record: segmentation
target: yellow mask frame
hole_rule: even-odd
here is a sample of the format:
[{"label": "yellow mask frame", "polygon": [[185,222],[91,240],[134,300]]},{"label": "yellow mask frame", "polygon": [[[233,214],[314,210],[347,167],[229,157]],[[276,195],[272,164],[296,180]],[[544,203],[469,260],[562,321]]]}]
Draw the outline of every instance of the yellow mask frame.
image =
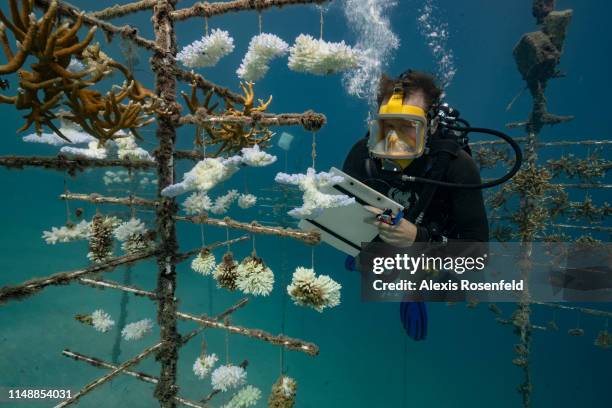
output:
[{"label": "yellow mask frame", "polygon": [[[425,150],[425,145],[427,133],[427,117],[425,111],[420,107],[403,103],[404,95],[403,90],[395,90],[387,102],[381,105],[377,116],[374,120],[370,121],[370,134],[368,144],[369,149],[372,155],[382,158],[395,159],[413,159],[422,156]],[[416,128],[415,139],[412,143],[401,142],[401,137],[394,131],[385,131],[384,121],[389,120],[399,120],[405,121],[412,127]]]}]

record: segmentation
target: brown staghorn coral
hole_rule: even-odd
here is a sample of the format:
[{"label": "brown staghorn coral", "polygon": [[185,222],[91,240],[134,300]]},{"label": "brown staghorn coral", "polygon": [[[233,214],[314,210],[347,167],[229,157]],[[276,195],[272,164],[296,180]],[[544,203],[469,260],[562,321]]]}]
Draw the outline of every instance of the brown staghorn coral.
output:
[{"label": "brown staghorn coral", "polygon": [[297,384],[295,380],[282,374],[273,385],[268,401],[268,408],[292,408],[295,403],[297,388]]},{"label": "brown staghorn coral", "polygon": [[[253,125],[249,127],[239,123],[221,123],[216,126],[208,126],[204,128],[208,135],[210,140],[204,143],[211,145],[221,145],[215,155],[220,155],[224,153],[234,153],[238,152],[243,148],[258,145],[265,147],[267,141],[273,136],[273,132],[265,127],[257,126],[255,120]],[[267,102],[259,99],[259,103],[256,107],[254,103],[255,99],[252,81],[245,84],[241,83],[241,87],[243,91],[242,102],[243,110],[236,109],[235,105],[227,98],[225,98],[226,111],[224,112],[224,116],[233,117],[251,117],[255,119],[257,115],[266,111],[272,100],[271,95]],[[199,115],[207,114],[210,112],[203,112],[201,109],[197,111]]]},{"label": "brown staghorn coral", "polygon": [[[157,111],[158,105],[156,95],[135,80],[131,71],[102,53],[98,44],[91,45],[96,28],[92,27],[81,41],[76,35],[83,24],[84,14],[77,14],[74,23],[58,24],[58,2],[53,0],[40,20],[35,19],[33,12],[34,0],[23,0],[20,11],[16,0],[9,0],[12,20],[8,19],[0,10],[0,43],[8,62],[0,67],[0,74],[17,73],[19,78],[19,93],[15,96],[0,96],[0,103],[14,104],[18,110],[31,110],[25,117],[26,123],[18,131],[24,131],[34,125],[37,133],[42,133],[43,125],[49,127],[61,137],[68,140],[52,122],[56,115],[53,110],[59,106],[65,96],[72,111],[68,118],[81,126],[86,131],[99,139],[102,144],[118,135],[119,131],[130,129],[137,135],[135,130],[150,123],[146,116]],[[86,89],[109,75],[116,69],[126,76],[126,82],[116,94],[113,90],[104,96],[97,91]],[[80,71],[68,68],[73,59],[82,60],[88,68]],[[7,28],[13,33],[18,47],[17,54],[13,52],[6,33]],[[31,64],[31,72],[23,68],[27,56],[34,56],[37,61]],[[130,100],[125,105],[120,102],[126,98]]]},{"label": "brown staghorn coral", "polygon": [[[213,91],[206,92],[204,101],[201,103],[197,96],[197,91],[198,87],[196,83],[192,81],[190,95],[181,90],[181,93],[188,108],[191,113],[194,114],[200,109],[204,111],[206,115],[213,114],[215,109],[218,107],[219,103],[217,102],[210,106],[211,100],[214,93]],[[195,134],[195,145],[199,147],[204,146],[204,142],[202,139],[202,134],[201,130],[204,130],[207,134],[211,134],[212,130],[211,126],[202,124],[197,126]]]},{"label": "brown staghorn coral", "polygon": [[[65,86],[86,76],[88,72],[71,73],[68,69],[72,57],[79,58],[82,52],[92,40],[95,32],[95,27],[90,29],[83,40],[79,40],[77,33],[82,24],[82,15],[71,25],[67,23],[61,25],[57,25],[57,1],[53,1],[43,16],[37,21],[32,12],[34,0],[21,1],[23,9],[19,10],[16,0],[9,0],[12,22],[0,10],[0,42],[8,62],[0,67],[0,74],[17,73],[19,78],[19,90],[17,96],[1,96],[0,102],[14,104],[18,110],[31,110],[25,117],[26,123],[18,131],[24,131],[34,125],[37,133],[41,133],[44,124],[63,136],[51,121],[55,116],[52,110],[58,106],[65,92]],[[19,50],[14,55],[6,33],[7,28],[12,32]],[[32,71],[25,70],[23,66],[28,56],[34,56],[38,61],[31,64]]]},{"label": "brown staghorn coral", "polygon": [[218,287],[227,289],[234,292],[237,288],[236,280],[238,276],[237,271],[238,263],[234,259],[232,252],[227,252],[223,257],[222,261],[217,267],[213,273],[214,278],[217,280]]},{"label": "brown staghorn coral", "polygon": [[150,124],[155,118],[148,118],[145,106],[130,99],[127,104],[120,103],[127,98],[133,90],[135,82],[128,84],[124,84],[117,93],[113,90],[102,96],[99,92],[87,89],[80,89],[76,87],[67,93],[68,99],[67,104],[72,112],[66,118],[80,125],[84,130],[98,139],[101,145],[108,141],[125,135],[119,131],[130,129],[134,135],[138,136],[136,129]]}]

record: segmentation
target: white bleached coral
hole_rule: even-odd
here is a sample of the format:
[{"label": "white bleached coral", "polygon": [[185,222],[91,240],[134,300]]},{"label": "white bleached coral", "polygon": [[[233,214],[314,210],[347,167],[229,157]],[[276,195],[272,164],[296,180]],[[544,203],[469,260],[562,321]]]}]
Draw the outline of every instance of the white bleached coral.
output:
[{"label": "white bleached coral", "polygon": [[316,39],[309,35],[301,34],[296,39],[294,44],[290,49],[289,61],[288,65],[291,70],[319,75],[323,75],[332,74],[354,68],[358,66],[362,58],[361,52],[349,46],[342,41],[338,43],[331,42],[327,42],[321,39]]},{"label": "white bleached coral", "polygon": [[292,378],[285,376],[283,376],[280,382],[280,389],[283,394],[284,395],[288,397],[293,396],[295,396],[297,387],[297,385],[296,381]]},{"label": "white bleached coral", "polygon": [[42,237],[46,242],[48,244],[65,243],[80,240],[88,239],[90,232],[90,223],[83,219],[80,223],[59,227],[61,228],[52,227],[51,231],[44,231]]},{"label": "white bleached coral", "polygon": [[288,49],[288,44],[276,35],[267,33],[263,33],[253,37],[250,42],[248,50],[244,57],[240,66],[237,71],[237,75],[244,80],[253,82],[258,80],[264,76],[269,69],[269,64],[272,59],[286,54]]},{"label": "white bleached coral", "polygon": [[266,266],[260,258],[253,256],[251,256],[244,259],[237,268],[237,275],[236,282],[237,288],[241,290],[244,294],[261,295],[266,296],[271,293],[274,283],[274,275],[270,268]]},{"label": "white bleached coral", "polygon": [[261,150],[257,144],[252,147],[246,147],[241,149],[242,157],[242,164],[253,167],[261,167],[270,165],[277,161],[277,157],[266,152]]},{"label": "white bleached coral", "polygon": [[255,195],[251,194],[241,194],[238,199],[238,206],[243,209],[246,209],[251,207],[255,205],[257,201],[257,197]]},{"label": "white bleached coral", "polygon": [[140,219],[132,218],[131,219],[118,225],[114,231],[115,238],[122,243],[122,249],[127,255],[152,249],[155,244],[153,240],[148,236],[145,224]]},{"label": "white bleached coral", "polygon": [[227,30],[213,29],[209,35],[203,37],[199,40],[197,40],[183,48],[177,55],[177,60],[187,67],[192,68],[198,68],[216,65],[222,57],[226,56],[234,50],[234,41]]},{"label": "white bleached coral", "polygon": [[147,230],[145,225],[140,219],[136,218],[132,218],[128,221],[125,221],[118,225],[114,231],[115,238],[119,241],[123,242],[135,234],[144,234]]},{"label": "white bleached coral", "polygon": [[243,367],[230,365],[224,365],[219,367],[212,372],[211,379],[212,386],[214,390],[226,391],[243,385],[246,381],[247,374]]},{"label": "white bleached coral", "polygon": [[209,355],[203,356],[199,356],[194,363],[193,368],[193,372],[198,378],[203,379],[208,375],[218,360],[217,355],[213,353]]},{"label": "white bleached coral", "polygon": [[341,285],[326,275],[317,276],[312,268],[297,267],[293,275],[291,283],[287,287],[287,291],[294,303],[298,305],[311,307],[320,312],[324,309],[334,307],[340,304],[340,293]]},{"label": "white bleached coral", "polygon": [[184,174],[182,182],[171,185],[163,189],[161,193],[163,196],[174,197],[187,192],[196,190],[200,191],[208,191],[218,184],[230,178],[239,168],[240,159],[236,159],[233,157],[228,159],[220,158],[206,158],[199,162],[189,171]]},{"label": "white bleached coral", "polygon": [[77,157],[91,159],[106,159],[108,155],[108,151],[106,147],[100,147],[98,141],[92,141],[88,143],[88,148],[81,148],[69,146],[65,146],[60,149],[60,153],[61,153],[69,157]]},{"label": "white bleached coral", "polygon": [[208,211],[212,206],[212,202],[209,196],[204,192],[195,192],[190,195],[182,204],[184,209],[187,214],[194,215],[200,214],[205,211]]},{"label": "white bleached coral", "polygon": [[119,159],[140,160],[147,160],[152,161],[154,160],[150,153],[136,144],[135,137],[132,135],[128,135],[123,137],[117,138],[114,142],[116,146]]},{"label": "white bleached coral", "polygon": [[303,206],[290,210],[288,214],[297,218],[315,218],[321,213],[323,209],[349,205],[354,203],[354,198],[339,194],[330,194],[324,193],[321,189],[341,182],[343,178],[327,172],[316,173],[313,167],[309,167],[306,174],[296,174],[278,173],[275,178],[275,181],[280,183],[297,185],[303,193]]},{"label": "white bleached coral", "polygon": [[127,325],[124,327],[121,333],[123,338],[126,340],[138,340],[142,338],[147,334],[151,332],[153,325],[152,320],[147,318]]},{"label": "white bleached coral", "polygon": [[216,260],[214,254],[210,252],[206,251],[204,253],[200,253],[191,263],[191,267],[194,271],[206,276],[211,274],[215,270],[216,266]]},{"label": "white bleached coral", "polygon": [[216,198],[214,205],[210,207],[210,211],[214,214],[222,214],[228,211],[230,205],[238,198],[239,194],[237,190],[230,190],[225,194]]},{"label": "white bleached coral", "polygon": [[59,130],[70,142],[54,133],[43,133],[39,135],[35,133],[23,137],[23,142],[48,144],[55,146],[61,146],[69,144],[83,144],[92,142],[96,140],[95,138],[83,130],[79,125],[64,119],[60,119],[60,125]]},{"label": "white bleached coral", "polygon": [[94,328],[98,331],[102,332],[106,332],[115,325],[115,321],[111,319],[111,316],[102,309],[97,309],[99,310],[94,311],[91,316],[92,320],[92,324]]},{"label": "white bleached coral", "polygon": [[226,404],[221,408],[246,408],[250,407],[255,406],[261,397],[261,391],[257,388],[251,385],[247,385],[247,386],[238,391],[227,404]]}]

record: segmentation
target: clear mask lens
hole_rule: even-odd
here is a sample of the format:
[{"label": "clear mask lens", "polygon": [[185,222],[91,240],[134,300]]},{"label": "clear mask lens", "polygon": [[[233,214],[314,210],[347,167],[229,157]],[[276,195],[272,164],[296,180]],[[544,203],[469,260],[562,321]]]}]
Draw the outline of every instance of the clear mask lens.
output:
[{"label": "clear mask lens", "polygon": [[419,157],[423,154],[425,146],[425,127],[422,119],[403,118],[376,119],[370,122],[370,135],[368,145],[370,150],[373,155],[384,158],[398,159]]}]

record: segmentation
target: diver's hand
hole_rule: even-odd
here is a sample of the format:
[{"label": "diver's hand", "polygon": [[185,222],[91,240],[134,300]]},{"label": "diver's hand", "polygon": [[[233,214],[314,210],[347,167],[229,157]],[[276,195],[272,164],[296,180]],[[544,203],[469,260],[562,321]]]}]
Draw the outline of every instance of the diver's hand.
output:
[{"label": "diver's hand", "polygon": [[384,212],[381,209],[367,205],[363,207],[373,214],[371,216],[364,218],[364,222],[370,223],[377,226],[379,230],[379,236],[384,242],[397,247],[407,247],[412,245],[416,237],[417,227],[407,220],[402,218],[396,225],[390,225],[376,219],[376,215]]}]

